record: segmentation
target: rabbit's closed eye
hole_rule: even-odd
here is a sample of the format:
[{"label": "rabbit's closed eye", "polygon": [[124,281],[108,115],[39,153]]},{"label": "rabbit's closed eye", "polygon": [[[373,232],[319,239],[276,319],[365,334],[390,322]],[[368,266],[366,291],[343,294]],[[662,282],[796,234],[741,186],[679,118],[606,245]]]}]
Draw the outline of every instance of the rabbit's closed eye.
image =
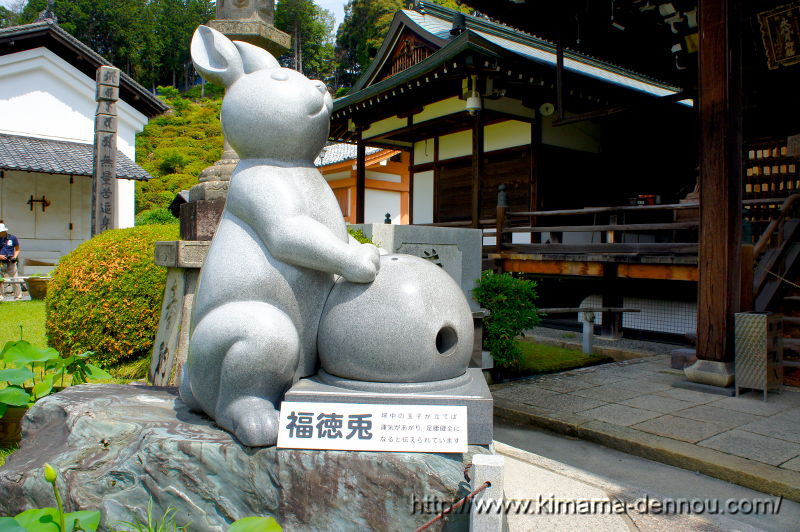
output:
[{"label": "rabbit's closed eye", "polygon": [[285,70],[279,69],[275,69],[271,74],[271,78],[275,80],[282,81],[286,81],[288,78],[288,74]]}]

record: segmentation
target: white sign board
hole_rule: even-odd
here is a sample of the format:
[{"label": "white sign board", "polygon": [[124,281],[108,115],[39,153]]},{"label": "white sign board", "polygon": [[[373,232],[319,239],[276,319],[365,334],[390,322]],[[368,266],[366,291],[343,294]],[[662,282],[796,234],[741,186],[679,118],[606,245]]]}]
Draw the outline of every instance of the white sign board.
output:
[{"label": "white sign board", "polygon": [[279,432],[277,446],[281,448],[337,450],[460,453],[467,453],[467,407],[444,405],[405,405],[293,402],[284,401],[281,406]]}]

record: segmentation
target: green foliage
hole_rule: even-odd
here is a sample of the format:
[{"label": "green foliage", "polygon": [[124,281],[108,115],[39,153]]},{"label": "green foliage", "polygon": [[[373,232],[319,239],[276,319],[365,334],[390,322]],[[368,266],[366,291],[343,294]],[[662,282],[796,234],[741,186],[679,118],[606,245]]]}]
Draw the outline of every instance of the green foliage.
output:
[{"label": "green foliage", "polygon": [[168,507],[160,520],[154,517],[153,512],[153,501],[152,498],[148,501],[146,523],[138,522],[134,523],[128,522],[121,522],[117,524],[128,528],[121,529],[115,529],[115,532],[126,532],[130,531],[141,532],[184,532],[188,529],[188,525],[179,526],[175,519],[176,510],[172,507]]},{"label": "green foliage", "polygon": [[219,118],[221,103],[221,89],[211,84],[206,84],[206,98],[200,98],[200,89],[196,87],[183,95],[173,87],[167,86],[159,87],[160,97],[174,109],[169,112],[152,120],[137,137],[137,162],[153,176],[153,180],[136,182],[136,213],[167,207],[179,191],[189,189],[196,184],[200,172],[221,158],[223,146],[223,136]]},{"label": "green foliage", "polygon": [[13,517],[0,517],[0,532],[93,532],[99,527],[101,516],[100,511],[81,511],[65,513],[57,485],[57,471],[50,464],[45,464],[44,469],[45,480],[52,485],[55,500],[58,508],[51,508],[31,509],[23,512]]},{"label": "green foliage", "polygon": [[334,34],[335,18],[331,12],[318,6],[313,0],[280,0],[275,9],[275,27],[291,35],[292,39],[293,49],[279,59],[282,65],[296,69],[311,79],[317,79],[326,80],[332,77],[335,69]]},{"label": "green foliage", "polygon": [[46,302],[46,327],[50,345],[69,355],[93,350],[92,360],[108,364],[138,358],[150,352],[157,328],[166,277],[166,269],[153,263],[154,242],[178,239],[178,226],[174,225],[149,225],[133,228],[107,231],[82,244],[62,259],[54,271]]},{"label": "green foliage", "polygon": [[535,282],[514,277],[509,273],[497,274],[487,270],[483,272],[477,286],[472,293],[479,304],[490,311],[490,315],[484,319],[484,343],[499,367],[518,368],[520,361],[521,353],[515,339],[525,330],[534,327],[539,321],[539,316],[536,310],[535,301],[537,297]]},{"label": "green foliage", "polygon": [[282,528],[273,517],[248,517],[236,521],[229,527],[228,532],[281,532]]},{"label": "green foliage", "polygon": [[362,230],[358,229],[353,229],[348,227],[347,231],[354,239],[360,243],[365,244],[371,244],[375,245],[373,241],[364,234]]},{"label": "green foliage", "polygon": [[174,224],[179,223],[179,219],[175,218],[167,208],[156,208],[139,213],[135,219],[135,226],[150,225]]},{"label": "green foliage", "polygon": [[[6,382],[6,387],[0,389],[0,418],[4,415],[9,406],[26,406],[50,394],[56,385],[63,386],[67,375],[71,374],[71,384],[81,384],[93,380],[102,380],[111,379],[111,375],[85,360],[93,353],[87,352],[62,358],[56,350],[51,348],[40,349],[23,340],[6,342],[0,354],[0,360],[5,369],[0,370],[0,381]],[[30,382],[30,388],[25,387]]]}]

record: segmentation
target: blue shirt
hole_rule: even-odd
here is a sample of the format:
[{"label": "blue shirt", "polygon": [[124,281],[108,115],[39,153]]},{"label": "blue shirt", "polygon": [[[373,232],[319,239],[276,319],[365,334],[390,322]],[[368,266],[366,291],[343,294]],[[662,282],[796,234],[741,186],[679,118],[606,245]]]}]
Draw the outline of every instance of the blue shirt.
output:
[{"label": "blue shirt", "polygon": [[14,255],[16,247],[19,247],[19,243],[17,237],[8,233],[0,241],[0,254],[8,258],[12,258]]}]

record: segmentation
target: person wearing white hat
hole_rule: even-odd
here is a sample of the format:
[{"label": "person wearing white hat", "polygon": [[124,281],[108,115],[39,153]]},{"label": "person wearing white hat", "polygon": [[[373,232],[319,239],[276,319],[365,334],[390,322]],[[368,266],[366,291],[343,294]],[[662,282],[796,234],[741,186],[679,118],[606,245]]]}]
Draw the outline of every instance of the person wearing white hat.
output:
[{"label": "person wearing white hat", "polygon": [[[0,221],[0,273],[3,279],[10,278],[15,278],[17,275],[17,265],[20,248],[18,238],[8,232],[8,228]],[[19,283],[13,283],[13,288],[15,299],[17,300],[21,299],[21,291]],[[2,294],[5,292],[5,287],[3,286]]]}]

